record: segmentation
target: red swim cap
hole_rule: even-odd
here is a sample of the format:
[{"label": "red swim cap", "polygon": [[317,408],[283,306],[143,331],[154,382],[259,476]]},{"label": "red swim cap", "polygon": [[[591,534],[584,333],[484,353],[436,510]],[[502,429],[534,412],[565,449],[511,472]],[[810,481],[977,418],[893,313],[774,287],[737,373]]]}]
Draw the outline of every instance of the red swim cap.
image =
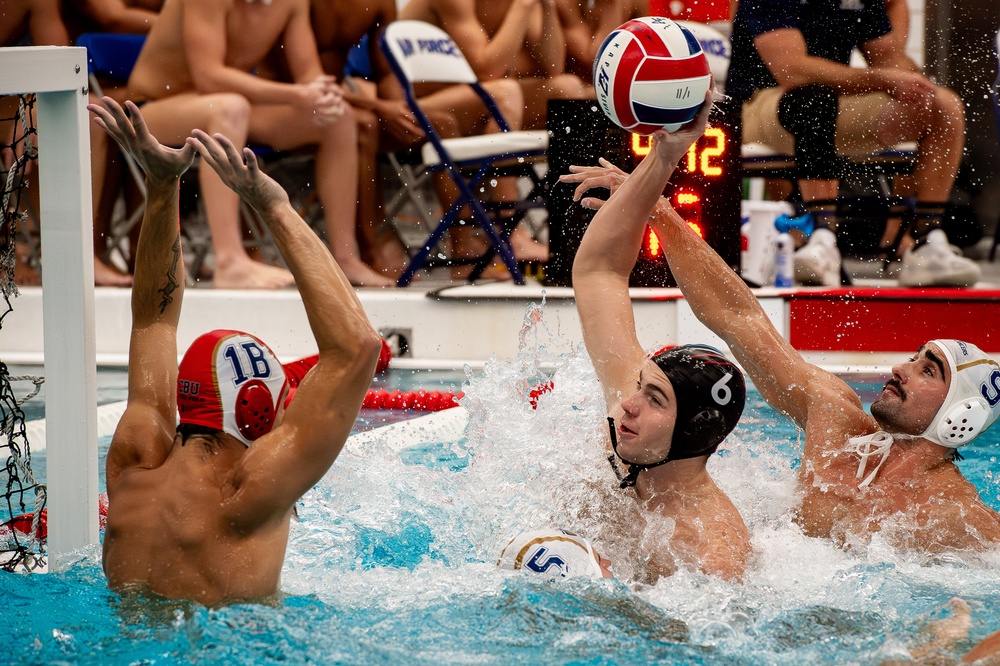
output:
[{"label": "red swim cap", "polygon": [[233,330],[216,330],[198,337],[185,353],[178,370],[177,401],[181,424],[197,425],[223,431],[247,445],[273,429],[280,401],[287,384],[285,370],[269,347],[253,335]]}]

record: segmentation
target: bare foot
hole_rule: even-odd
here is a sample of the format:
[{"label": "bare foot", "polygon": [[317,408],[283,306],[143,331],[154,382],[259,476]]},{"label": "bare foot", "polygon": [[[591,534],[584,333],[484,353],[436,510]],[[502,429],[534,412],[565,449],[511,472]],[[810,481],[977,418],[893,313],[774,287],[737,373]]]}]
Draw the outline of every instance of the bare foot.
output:
[{"label": "bare foot", "polygon": [[95,286],[128,287],[132,285],[133,279],[131,275],[121,272],[116,268],[105,263],[95,256],[94,263]]},{"label": "bare foot", "polygon": [[339,266],[351,284],[357,287],[391,287],[396,285],[394,280],[374,270],[359,259],[353,257],[345,259],[337,259]]},{"label": "bare foot", "polygon": [[[496,262],[484,269],[479,279],[485,280],[504,281],[512,280],[512,276],[507,269],[502,263]],[[471,264],[466,266],[461,266],[453,267],[451,273],[453,279],[460,280],[466,280],[474,268]]]},{"label": "bare foot", "polygon": [[546,262],[550,256],[548,243],[536,241],[527,230],[522,225],[515,228],[510,237],[515,256],[519,261],[538,262]]},{"label": "bare foot", "polygon": [[[487,247],[487,242],[483,236],[477,233],[470,227],[453,227],[449,232],[449,237],[452,258],[456,259],[477,258],[483,255]],[[482,272],[481,279],[503,281],[512,279],[510,273],[499,259],[499,255],[494,255],[495,261]],[[451,271],[452,278],[458,280],[466,280],[473,270],[473,265],[454,266]]]},{"label": "bare foot", "polygon": [[396,237],[386,238],[373,249],[373,269],[393,279],[398,278],[404,271],[410,263],[410,257]]},{"label": "bare foot", "polygon": [[278,289],[294,285],[294,279],[291,273],[286,269],[255,262],[248,258],[243,259],[223,265],[216,265],[214,273],[214,287],[222,289]]}]

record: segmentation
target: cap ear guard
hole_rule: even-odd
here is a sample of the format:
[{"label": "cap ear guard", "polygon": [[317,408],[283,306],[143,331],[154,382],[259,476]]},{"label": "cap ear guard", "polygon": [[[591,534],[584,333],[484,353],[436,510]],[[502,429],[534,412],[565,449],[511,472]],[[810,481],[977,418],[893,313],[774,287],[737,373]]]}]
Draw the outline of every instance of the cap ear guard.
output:
[{"label": "cap ear guard", "polygon": [[716,409],[704,409],[690,418],[680,435],[687,439],[704,443],[703,448],[693,447],[689,453],[694,457],[698,454],[711,453],[715,451],[728,434],[731,429],[725,417],[721,411]]},{"label": "cap ear guard", "polygon": [[973,397],[965,400],[951,407],[946,413],[942,415],[937,425],[936,434],[940,444],[945,446],[956,447],[961,446],[971,441],[988,428],[991,424],[992,411],[986,400],[980,397]]},{"label": "cap ear guard", "polygon": [[253,441],[270,432],[273,427],[276,416],[274,408],[275,401],[268,386],[261,380],[255,379],[247,382],[239,389],[235,405],[235,417],[238,430],[241,435],[248,440]]},{"label": "cap ear guard", "polygon": [[271,431],[276,421],[280,407],[278,402],[291,384],[281,363],[267,345],[252,335],[233,330],[218,329],[195,338],[178,367],[177,398],[180,424],[197,426],[226,433],[248,446],[255,440]]}]

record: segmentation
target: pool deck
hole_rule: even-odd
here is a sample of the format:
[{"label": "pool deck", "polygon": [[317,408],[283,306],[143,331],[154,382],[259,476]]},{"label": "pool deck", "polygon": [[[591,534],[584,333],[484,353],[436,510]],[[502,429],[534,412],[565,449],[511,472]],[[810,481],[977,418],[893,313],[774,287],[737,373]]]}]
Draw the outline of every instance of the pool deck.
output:
[{"label": "pool deck", "polygon": [[[837,372],[878,372],[907,357],[924,341],[940,336],[967,339],[1000,359],[1000,263],[983,263],[984,279],[973,289],[902,289],[890,281],[855,276],[854,288],[755,289],[763,307],[778,329],[809,361]],[[524,286],[497,282],[471,285],[428,276],[405,289],[358,289],[358,294],[374,326],[386,336],[403,335],[408,345],[407,353],[394,359],[396,367],[441,368],[481,367],[494,353],[498,358],[515,357],[529,305],[545,302],[542,329],[529,338],[560,350],[571,350],[583,340],[570,288],[546,286],[531,280]],[[270,292],[188,288],[179,330],[179,344],[182,350],[200,333],[213,328],[235,328],[252,332],[268,342],[284,361],[315,352],[303,307],[295,289]],[[726,347],[697,321],[678,289],[632,289],[637,331],[644,347],[673,343],[706,342]],[[0,344],[5,362],[17,364],[42,364],[44,357],[42,341],[42,289],[27,287],[13,303],[14,311],[2,322]],[[95,290],[95,346],[98,365],[126,366],[130,320],[130,289],[99,288]]]}]

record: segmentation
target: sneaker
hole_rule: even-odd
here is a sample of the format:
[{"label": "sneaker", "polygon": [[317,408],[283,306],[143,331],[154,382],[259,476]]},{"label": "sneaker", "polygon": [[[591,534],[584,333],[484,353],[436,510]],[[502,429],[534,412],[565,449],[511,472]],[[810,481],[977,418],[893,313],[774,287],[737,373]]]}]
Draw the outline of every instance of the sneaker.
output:
[{"label": "sneaker", "polygon": [[841,256],[837,246],[836,237],[833,232],[825,228],[820,228],[813,232],[807,243],[794,254],[795,277],[798,282],[803,285],[819,285],[833,287],[841,285]]},{"label": "sneaker", "polygon": [[902,265],[898,280],[901,286],[910,287],[928,287],[932,286],[955,287],[971,287],[980,279],[981,271],[976,263],[962,256],[959,249],[950,245],[944,230],[935,229],[929,233],[926,243],[905,253],[902,260]]}]

